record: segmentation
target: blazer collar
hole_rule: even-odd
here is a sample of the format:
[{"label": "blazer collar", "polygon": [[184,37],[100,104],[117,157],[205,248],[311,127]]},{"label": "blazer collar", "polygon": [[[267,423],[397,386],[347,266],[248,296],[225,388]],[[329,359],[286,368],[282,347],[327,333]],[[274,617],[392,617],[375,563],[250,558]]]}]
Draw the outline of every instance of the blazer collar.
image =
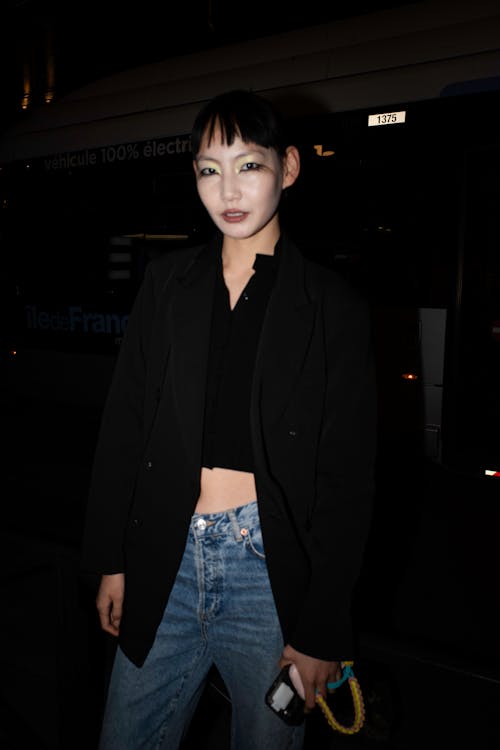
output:
[{"label": "blazer collar", "polygon": [[279,263],[276,284],[275,296],[279,297],[280,301],[295,308],[299,308],[310,303],[310,299],[306,287],[304,258],[285,232],[282,234],[278,243],[279,247]]},{"label": "blazer collar", "polygon": [[206,243],[196,248],[192,252],[192,256],[184,268],[180,269],[176,276],[177,282],[183,287],[188,287],[198,282],[207,274],[209,274],[211,269],[214,269],[220,258],[222,249],[222,235],[217,233]]},{"label": "blazer collar", "polygon": [[[302,256],[286,234],[282,233],[275,247],[275,253],[278,263],[278,268],[276,284],[279,288],[296,301],[297,306],[307,304],[308,300],[303,281],[304,264]],[[197,248],[186,267],[179,272],[177,279],[181,285],[186,287],[198,283],[204,275],[210,272],[220,260],[222,251],[223,237],[220,232],[216,232],[209,242]]]}]

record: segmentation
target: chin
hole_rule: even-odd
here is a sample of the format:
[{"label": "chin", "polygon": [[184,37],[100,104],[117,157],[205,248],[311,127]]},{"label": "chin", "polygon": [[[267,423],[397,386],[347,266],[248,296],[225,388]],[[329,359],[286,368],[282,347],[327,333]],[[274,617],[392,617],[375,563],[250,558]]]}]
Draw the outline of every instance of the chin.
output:
[{"label": "chin", "polygon": [[259,229],[255,230],[236,225],[223,226],[219,226],[219,228],[225,236],[235,239],[247,239],[252,237],[260,231]]}]

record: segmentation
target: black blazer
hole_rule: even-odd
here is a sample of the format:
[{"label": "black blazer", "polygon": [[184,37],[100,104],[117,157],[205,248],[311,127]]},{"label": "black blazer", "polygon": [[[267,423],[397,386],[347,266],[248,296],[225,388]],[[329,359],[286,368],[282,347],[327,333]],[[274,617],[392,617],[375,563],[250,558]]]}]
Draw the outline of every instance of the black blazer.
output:
[{"label": "black blazer", "polygon": [[[352,659],[351,596],[360,568],[370,519],[375,448],[375,388],[368,307],[338,275],[305,259],[288,239],[283,236],[279,269],[262,328],[253,379],[250,416],[259,509],[269,574],[285,641],[301,652],[328,660]],[[216,264],[220,260],[221,236],[206,247],[180,251],[149,263],[128,323],[105,407],[93,466],[83,546],[82,569],[102,573],[126,572],[126,592],[119,644],[134,664],[142,664],[151,646],[179,566],[199,489],[207,359]]]}]

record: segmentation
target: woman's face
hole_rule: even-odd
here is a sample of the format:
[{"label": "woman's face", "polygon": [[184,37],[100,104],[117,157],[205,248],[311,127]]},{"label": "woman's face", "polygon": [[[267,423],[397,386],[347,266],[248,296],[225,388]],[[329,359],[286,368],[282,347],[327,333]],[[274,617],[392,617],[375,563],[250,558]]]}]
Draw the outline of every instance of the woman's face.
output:
[{"label": "woman's face", "polygon": [[[216,130],[209,145],[206,136],[202,139],[199,151],[194,162],[199,196],[215,224],[224,235],[236,239],[245,239],[259,235],[278,224],[278,216],[277,212],[282,190],[294,181],[298,173],[298,154],[292,146],[288,151],[285,158],[281,160],[275,149],[263,147],[253,143],[246,143],[238,135],[230,146],[221,142],[220,130]],[[297,161],[296,175],[292,175],[291,162]]]}]

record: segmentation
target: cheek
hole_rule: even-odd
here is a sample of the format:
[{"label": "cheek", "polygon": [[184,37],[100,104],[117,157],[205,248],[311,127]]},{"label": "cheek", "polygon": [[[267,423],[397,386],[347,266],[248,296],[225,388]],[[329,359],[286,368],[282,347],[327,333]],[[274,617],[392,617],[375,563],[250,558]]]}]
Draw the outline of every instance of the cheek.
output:
[{"label": "cheek", "polygon": [[264,204],[268,204],[278,199],[281,194],[281,184],[274,176],[266,175],[265,179],[259,178],[247,183],[247,195],[251,195],[255,200],[260,201]]},{"label": "cheek", "polygon": [[276,182],[275,181],[272,185],[268,186],[268,189],[265,194],[266,196],[265,200],[268,208],[274,212],[278,206],[280,201],[282,190],[281,185]]},{"label": "cheek", "polygon": [[202,202],[205,206],[210,206],[210,200],[211,192],[209,188],[206,183],[202,181],[197,181],[197,189],[199,197]]}]

